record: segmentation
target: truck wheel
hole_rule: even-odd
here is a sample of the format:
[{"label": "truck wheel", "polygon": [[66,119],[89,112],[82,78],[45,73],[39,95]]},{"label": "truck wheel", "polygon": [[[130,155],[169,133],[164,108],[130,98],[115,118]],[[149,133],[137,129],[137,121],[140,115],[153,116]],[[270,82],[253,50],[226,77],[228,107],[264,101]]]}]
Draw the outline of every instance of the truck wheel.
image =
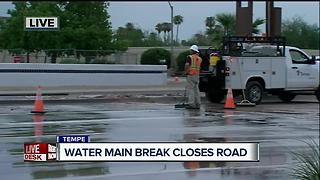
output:
[{"label": "truck wheel", "polygon": [[316,96],[318,101],[320,102],[320,87],[318,87],[318,89],[315,93]]},{"label": "truck wheel", "polygon": [[279,99],[280,99],[285,102],[290,102],[294,99],[296,95],[289,92],[286,92],[282,93],[278,95]]},{"label": "truck wheel", "polygon": [[246,99],[253,103],[257,104],[261,104],[260,103],[262,99],[263,91],[263,89],[260,83],[256,81],[251,81],[247,83],[246,88],[246,92],[245,90],[246,95]]},{"label": "truck wheel", "polygon": [[224,95],[222,90],[214,88],[210,88],[206,93],[206,97],[210,102],[215,103],[219,103],[224,99]]}]

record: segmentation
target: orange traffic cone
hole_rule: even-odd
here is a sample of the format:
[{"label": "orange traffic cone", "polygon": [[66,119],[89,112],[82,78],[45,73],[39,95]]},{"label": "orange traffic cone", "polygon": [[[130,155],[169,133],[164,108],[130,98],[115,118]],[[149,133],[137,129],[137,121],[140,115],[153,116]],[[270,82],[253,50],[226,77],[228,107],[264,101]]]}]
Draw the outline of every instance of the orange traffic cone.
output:
[{"label": "orange traffic cone", "polygon": [[35,101],[34,106],[31,112],[32,113],[45,113],[44,108],[44,107],[42,99],[41,90],[39,85],[37,88],[37,89]]},{"label": "orange traffic cone", "polygon": [[230,88],[228,88],[227,97],[227,99],[226,99],[224,108],[227,109],[235,109],[234,99],[233,98],[232,89]]}]

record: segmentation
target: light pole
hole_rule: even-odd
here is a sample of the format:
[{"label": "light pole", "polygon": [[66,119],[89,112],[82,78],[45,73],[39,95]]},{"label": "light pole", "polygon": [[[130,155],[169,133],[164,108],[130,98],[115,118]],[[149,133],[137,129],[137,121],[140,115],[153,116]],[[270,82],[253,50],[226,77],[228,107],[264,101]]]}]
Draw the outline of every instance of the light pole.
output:
[{"label": "light pole", "polygon": [[173,74],[176,70],[176,63],[174,59],[173,58],[173,7],[170,2],[169,0],[168,3],[171,9],[171,35],[170,39],[171,51],[171,62],[170,64],[172,72]]}]

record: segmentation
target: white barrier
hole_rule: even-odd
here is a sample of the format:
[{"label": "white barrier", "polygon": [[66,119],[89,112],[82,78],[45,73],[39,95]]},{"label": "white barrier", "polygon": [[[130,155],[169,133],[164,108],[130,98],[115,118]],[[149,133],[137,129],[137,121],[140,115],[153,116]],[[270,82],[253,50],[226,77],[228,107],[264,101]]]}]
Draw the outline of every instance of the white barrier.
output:
[{"label": "white barrier", "polygon": [[164,65],[115,65],[93,64],[48,64],[26,63],[0,63],[0,87],[9,87],[42,86],[54,87],[55,86],[129,86],[152,85],[165,85],[167,81],[167,67]]}]

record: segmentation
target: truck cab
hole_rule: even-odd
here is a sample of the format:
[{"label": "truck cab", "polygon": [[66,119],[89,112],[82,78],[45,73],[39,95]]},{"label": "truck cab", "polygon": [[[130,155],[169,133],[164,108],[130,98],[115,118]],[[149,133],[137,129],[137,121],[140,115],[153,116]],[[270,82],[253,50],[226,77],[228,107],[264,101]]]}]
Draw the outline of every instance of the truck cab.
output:
[{"label": "truck cab", "polygon": [[235,96],[241,95],[251,102],[258,104],[261,102],[264,93],[269,93],[274,95],[278,95],[281,100],[288,102],[294,99],[297,94],[315,94],[319,101],[319,62],[315,62],[315,56],[311,57],[297,47],[285,46],[285,38],[281,37],[272,38],[258,37],[225,37],[224,42],[224,49],[221,50],[221,61],[217,63],[216,69],[216,73],[212,73],[205,68],[201,69],[199,87],[201,92],[205,92],[208,99],[212,102],[218,102],[222,101],[227,89],[231,88]]},{"label": "truck cab", "polygon": [[319,62],[315,61],[314,57],[311,57],[308,55],[303,51],[297,48],[288,46],[286,50],[287,52],[287,62],[286,66],[287,70],[287,79],[286,86],[285,90],[291,91],[298,90],[314,90],[318,88],[319,84]]}]

